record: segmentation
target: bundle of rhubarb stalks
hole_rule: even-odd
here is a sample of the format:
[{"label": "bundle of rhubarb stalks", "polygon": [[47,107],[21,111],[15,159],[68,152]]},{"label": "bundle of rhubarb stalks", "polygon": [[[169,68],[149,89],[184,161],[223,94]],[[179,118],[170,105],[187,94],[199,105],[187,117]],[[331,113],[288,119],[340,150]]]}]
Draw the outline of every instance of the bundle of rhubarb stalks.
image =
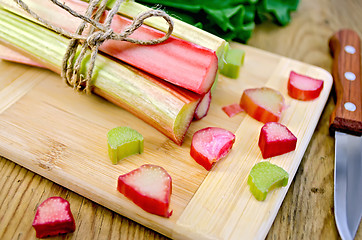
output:
[{"label": "bundle of rhubarb stalks", "polygon": [[[210,102],[211,90],[217,76],[218,71],[222,66],[224,54],[228,51],[228,44],[222,39],[178,20],[174,18],[174,29],[171,37],[161,44],[144,46],[123,41],[107,40],[100,47],[93,72],[92,83],[94,93],[127,110],[154,127],[171,139],[177,144],[181,145],[189,126],[193,119],[199,119],[206,115]],[[60,74],[62,67],[62,61],[70,40],[47,28],[27,13],[12,0],[0,0],[0,58],[8,60],[47,68]],[[48,0],[24,0],[31,10],[55,26],[72,33],[76,31],[82,20],[74,17]],[[112,21],[111,27],[114,32],[121,32],[132,23],[132,19],[141,13],[151,9],[132,1],[124,1]],[[142,40],[158,39],[163,36],[168,29],[168,24],[161,18],[153,17],[149,19],[129,37]],[[64,4],[80,14],[84,14],[88,6],[88,1],[72,0],[61,0]],[[85,75],[89,66],[91,51],[83,60],[80,72]],[[105,12],[100,20],[101,24],[109,13]],[[110,0],[107,5],[110,9],[113,5],[114,1]]]}]

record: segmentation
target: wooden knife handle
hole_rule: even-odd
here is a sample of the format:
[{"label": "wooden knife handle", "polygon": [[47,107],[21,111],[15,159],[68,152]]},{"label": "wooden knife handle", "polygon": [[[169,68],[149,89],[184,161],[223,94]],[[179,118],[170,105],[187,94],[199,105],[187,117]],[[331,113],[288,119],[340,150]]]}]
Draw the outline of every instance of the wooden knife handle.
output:
[{"label": "wooden knife handle", "polygon": [[334,57],[332,73],[334,81],[334,87],[336,95],[336,107],[331,116],[330,125],[331,130],[336,131],[340,131],[350,133],[358,136],[362,135],[362,97],[361,70],[360,39],[357,33],[351,30],[345,29],[346,30],[341,30],[331,37],[329,44],[331,52]]}]

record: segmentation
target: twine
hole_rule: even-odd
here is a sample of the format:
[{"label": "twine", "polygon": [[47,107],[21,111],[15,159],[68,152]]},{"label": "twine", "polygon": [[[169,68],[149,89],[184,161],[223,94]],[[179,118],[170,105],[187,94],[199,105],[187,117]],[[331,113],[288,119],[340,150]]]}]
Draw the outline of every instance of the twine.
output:
[{"label": "twine", "polygon": [[[143,45],[152,45],[161,43],[167,40],[170,36],[173,30],[173,23],[171,18],[164,11],[158,10],[152,10],[142,13],[135,17],[131,25],[127,26],[122,33],[115,33],[110,27],[113,17],[117,12],[121,4],[125,0],[117,0],[113,7],[109,12],[103,24],[98,22],[106,9],[107,0],[90,0],[86,13],[82,15],[76,12],[67,6],[55,0],[49,0],[75,17],[79,18],[83,21],[78,27],[74,34],[56,26],[43,19],[29,8],[22,0],[14,0],[19,6],[46,27],[54,31],[71,39],[63,58],[61,76],[69,86],[73,87],[76,91],[84,91],[90,94],[92,85],[91,83],[95,62],[99,47],[104,41],[109,40],[127,41],[128,42]],[[146,19],[154,16],[161,17],[165,19],[169,26],[168,31],[163,37],[156,39],[145,41],[127,37],[140,27]],[[89,48],[91,51],[91,58],[87,73],[85,77],[80,73],[81,64]],[[88,25],[90,25],[90,29],[87,36],[81,35]],[[78,56],[76,57],[78,46],[81,46]]]}]

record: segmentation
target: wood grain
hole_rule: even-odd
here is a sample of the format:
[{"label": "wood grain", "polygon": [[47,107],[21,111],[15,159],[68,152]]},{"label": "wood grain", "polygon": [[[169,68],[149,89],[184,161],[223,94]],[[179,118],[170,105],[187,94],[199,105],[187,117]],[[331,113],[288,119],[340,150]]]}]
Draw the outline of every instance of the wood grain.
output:
[{"label": "wood grain", "polygon": [[[47,180],[1,157],[0,162],[0,239],[34,239],[34,232],[31,227],[36,205],[46,198],[58,194],[72,202],[72,210],[78,222],[77,232],[67,235],[64,239],[165,239],[165,237],[127,219]],[[334,100],[330,98],[308,147],[294,180],[291,185],[280,210],[269,232],[268,239],[339,239],[338,233],[336,229],[333,212],[333,194],[334,140],[329,134],[328,119],[334,107]],[[300,6],[297,12],[293,14],[293,22],[286,27],[280,27],[267,23],[257,26],[249,45],[315,65],[330,71],[332,59],[329,53],[327,41],[332,34],[341,28],[352,28],[362,35],[361,16],[362,2],[357,0],[322,0],[318,1],[308,0],[301,0]],[[362,231],[360,226],[356,239],[362,239]],[[53,239],[63,239],[61,236]]]},{"label": "wood grain", "polygon": [[[360,39],[357,33],[349,29],[344,29],[339,31],[330,38],[329,45],[334,59],[333,64],[332,73],[334,80],[334,87],[336,95],[336,107],[331,116],[331,129],[345,132],[357,135],[362,135],[362,89],[361,68]],[[354,104],[355,109],[350,109],[345,107],[346,103]],[[345,76],[347,72],[352,76]],[[350,50],[346,49],[348,46]]]}]

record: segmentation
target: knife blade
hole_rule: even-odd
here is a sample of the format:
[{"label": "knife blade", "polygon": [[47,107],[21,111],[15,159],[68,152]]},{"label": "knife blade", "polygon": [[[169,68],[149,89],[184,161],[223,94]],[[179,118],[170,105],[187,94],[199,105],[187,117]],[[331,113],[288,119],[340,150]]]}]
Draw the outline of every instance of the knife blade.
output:
[{"label": "knife blade", "polygon": [[334,58],[332,72],[336,97],[336,107],[331,115],[330,124],[331,131],[335,133],[335,161],[334,184],[334,211],[337,228],[342,239],[353,239],[358,229],[362,214],[362,114],[362,95],[361,72],[360,39],[357,33],[348,29],[343,29],[334,34],[330,39],[329,44],[331,52]]}]

